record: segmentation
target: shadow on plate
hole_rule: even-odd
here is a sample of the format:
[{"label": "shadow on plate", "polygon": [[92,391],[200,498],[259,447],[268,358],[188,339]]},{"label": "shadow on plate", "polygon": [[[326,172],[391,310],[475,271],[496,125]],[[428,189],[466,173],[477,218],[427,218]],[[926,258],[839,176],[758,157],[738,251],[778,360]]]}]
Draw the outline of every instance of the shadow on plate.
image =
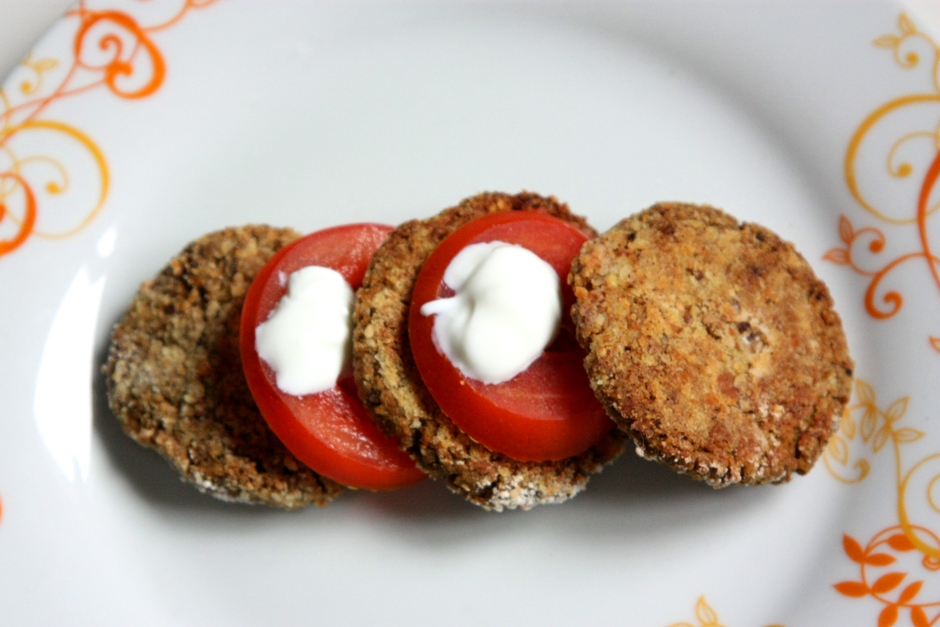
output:
[{"label": "shadow on plate", "polygon": [[[704,484],[678,474],[662,465],[639,458],[628,448],[625,453],[601,473],[592,477],[585,491],[575,497],[570,503],[582,503],[586,500],[598,505],[628,508],[637,501],[664,500],[685,500],[692,497],[700,498],[711,494],[715,491]],[[405,519],[446,518],[469,515],[478,512],[488,515],[485,511],[465,501],[445,488],[442,482],[426,481],[407,489],[369,495],[373,505],[391,516]]]},{"label": "shadow on plate", "polygon": [[106,380],[100,369],[107,359],[107,347],[103,347],[95,356],[95,373],[92,385],[94,429],[102,443],[110,462],[116,469],[148,503],[161,507],[186,510],[201,510],[208,513],[216,512],[227,515],[259,516],[277,513],[274,509],[263,507],[247,507],[225,502],[201,493],[192,485],[182,480],[177,472],[156,451],[140,445],[124,434],[119,423],[108,406]]},{"label": "shadow on plate", "polygon": [[[96,356],[96,374],[93,381],[94,428],[104,446],[111,463],[145,501],[159,509],[210,516],[269,517],[291,514],[267,507],[253,507],[224,502],[202,493],[180,478],[176,472],[157,452],[141,446],[126,436],[108,406],[105,376],[99,371],[107,356],[107,347],[101,347]],[[625,515],[637,509],[666,504],[687,504],[721,501],[734,490],[715,491],[704,484],[678,474],[660,464],[640,459],[628,445],[626,452],[600,474],[592,477],[586,490],[564,505],[563,509],[577,509],[580,514],[596,515],[613,511]],[[429,480],[400,490],[381,492],[351,491],[342,495],[326,508],[330,511],[340,511],[350,508],[367,510],[400,526],[415,524],[425,528],[438,522],[459,520],[470,524],[494,516],[451,492],[441,482]],[[509,519],[526,512],[504,512],[499,518]],[[558,509],[547,506],[535,508],[533,512]]]}]

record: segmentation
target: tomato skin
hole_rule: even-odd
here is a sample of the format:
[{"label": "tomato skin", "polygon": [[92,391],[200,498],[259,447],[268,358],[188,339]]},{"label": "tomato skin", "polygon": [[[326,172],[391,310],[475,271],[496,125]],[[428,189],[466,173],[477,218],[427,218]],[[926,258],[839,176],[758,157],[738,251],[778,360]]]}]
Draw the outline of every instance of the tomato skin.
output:
[{"label": "tomato skin", "polygon": [[318,473],[350,487],[376,490],[400,487],[414,483],[426,477],[406,454],[399,449],[396,441],[380,432],[357,397],[350,372],[343,373],[335,387],[324,392],[297,397],[283,392],[277,387],[274,372],[258,355],[255,343],[255,328],[269,317],[270,313],[287,291],[285,278],[293,272],[309,265],[329,267],[339,272],[354,289],[360,286],[374,252],[386,238],[392,227],[374,224],[352,224],[315,232],[284,247],[273,256],[256,276],[247,292],[240,323],[240,344],[243,369],[254,399],[270,428],[297,458]]},{"label": "tomato skin", "polygon": [[[485,446],[521,461],[546,461],[563,459],[582,453],[609,433],[614,425],[591,390],[583,366],[584,353],[572,338],[573,329],[569,313],[574,298],[566,280],[571,262],[588,237],[567,223],[550,215],[529,211],[491,213],[468,223],[444,239],[426,261],[416,280],[409,315],[409,332],[412,351],[422,379],[441,409],[468,435]],[[563,320],[559,339],[526,370],[509,381],[491,385],[465,377],[435,345],[432,336],[434,317],[421,315],[420,307],[427,302],[453,293],[443,282],[444,272],[453,257],[468,245],[495,240],[522,245],[549,263],[560,277],[563,288]]]}]

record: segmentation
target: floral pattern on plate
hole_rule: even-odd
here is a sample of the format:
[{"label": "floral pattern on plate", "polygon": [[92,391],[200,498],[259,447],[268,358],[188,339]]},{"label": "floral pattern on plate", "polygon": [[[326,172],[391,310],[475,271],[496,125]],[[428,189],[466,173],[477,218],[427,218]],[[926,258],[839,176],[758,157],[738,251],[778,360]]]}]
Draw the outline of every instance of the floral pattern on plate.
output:
[{"label": "floral pattern on plate", "polygon": [[[22,76],[9,84],[15,89],[0,89],[0,258],[18,249],[31,237],[64,238],[83,230],[101,211],[109,193],[110,175],[107,158],[94,139],[75,125],[50,116],[50,109],[58,101],[104,87],[117,97],[130,100],[145,98],[156,92],[163,83],[166,70],[164,58],[152,35],[176,24],[191,10],[209,5],[216,0],[187,0],[158,23],[144,23],[129,12],[113,9],[91,9],[84,0],[59,23],[72,29],[70,58],[27,56],[20,64]],[[86,197],[68,198],[75,169],[97,181],[97,191]],[[58,149],[57,154],[49,154],[42,149],[51,141]]]}]

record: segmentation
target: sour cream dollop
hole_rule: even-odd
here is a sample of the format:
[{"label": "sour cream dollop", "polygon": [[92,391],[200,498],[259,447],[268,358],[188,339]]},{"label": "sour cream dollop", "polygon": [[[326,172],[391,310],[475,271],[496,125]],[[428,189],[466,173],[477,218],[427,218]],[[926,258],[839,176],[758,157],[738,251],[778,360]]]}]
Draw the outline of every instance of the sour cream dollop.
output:
[{"label": "sour cream dollop", "polygon": [[561,317],[561,291],[559,277],[551,266],[531,251],[521,246],[499,241],[467,245],[450,262],[443,275],[444,283],[455,292],[454,296],[427,302],[419,311],[424,316],[436,315],[432,329],[432,338],[439,350],[467,377],[489,384],[502,383],[522,372],[539,357],[557,333]]},{"label": "sour cream dollop", "polygon": [[334,387],[341,372],[351,362],[351,316],[354,293],[344,277],[333,269],[317,266],[308,266],[280,279],[287,282],[288,289],[267,320],[258,326],[255,331],[257,354],[274,370],[278,388],[291,395],[299,396],[323,392]]}]

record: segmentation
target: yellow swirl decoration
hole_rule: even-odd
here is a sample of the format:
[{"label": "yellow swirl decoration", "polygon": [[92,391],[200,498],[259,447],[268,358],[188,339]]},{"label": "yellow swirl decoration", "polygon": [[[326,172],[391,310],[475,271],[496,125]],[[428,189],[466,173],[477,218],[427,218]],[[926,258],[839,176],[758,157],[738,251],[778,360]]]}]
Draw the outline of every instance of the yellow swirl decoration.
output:
[{"label": "yellow swirl decoration", "polygon": [[668,627],[724,627],[718,620],[717,614],[707,602],[704,596],[701,596],[696,603],[695,612],[697,623],[684,622],[674,623]]},{"label": "yellow swirl decoration", "polygon": [[922,496],[933,512],[940,513],[940,500],[936,492],[940,484],[940,453],[929,454],[905,469],[904,454],[905,446],[925,438],[923,431],[901,424],[908,408],[909,397],[897,398],[883,408],[879,405],[874,388],[864,380],[856,380],[855,403],[847,408],[823,458],[827,469],[834,478],[846,483],[858,483],[868,476],[874,457],[889,451],[892,455],[897,492],[896,503],[897,524],[882,529],[864,546],[848,533],[843,537],[843,549],[849,559],[858,565],[859,578],[835,583],[834,588],[842,595],[853,598],[871,597],[883,604],[878,625],[892,625],[907,612],[913,625],[933,625],[940,621],[940,598],[924,598],[923,585],[928,578],[935,578],[940,566],[940,536],[929,527],[912,520],[910,498]]},{"label": "yellow swirl decoration", "polygon": [[[858,128],[850,141],[845,162],[845,177],[850,190],[856,201],[867,211],[883,222],[900,225],[916,222],[916,216],[898,218],[887,215],[865,196],[861,190],[856,170],[857,160],[864,141],[874,127],[894,112],[919,103],[927,103],[940,102],[940,93],[925,93],[903,96],[885,103],[868,116]],[[930,131],[917,131],[906,134],[892,144],[888,150],[887,170],[890,175],[896,178],[904,178],[913,174],[913,167],[908,161],[894,167],[893,163],[900,148],[914,137],[928,138],[937,141],[936,130]]]},{"label": "yellow swirl decoration", "polygon": [[[887,227],[916,230],[918,248],[886,254],[889,237],[877,226],[855,227],[847,216],[840,216],[839,233],[844,246],[831,249],[823,257],[830,262],[848,266],[854,271],[870,279],[864,300],[865,311],[877,320],[890,318],[902,309],[904,301],[902,293],[882,287],[885,279],[901,266],[918,261],[927,265],[936,289],[940,294],[940,259],[933,253],[928,221],[940,207],[934,192],[940,173],[940,49],[931,38],[917,30],[912,20],[902,13],[898,20],[899,33],[881,36],[874,41],[874,45],[892,50],[895,62],[907,70],[922,68],[929,72],[926,91],[896,97],[881,105],[865,118],[851,137],[846,153],[844,173],[850,193],[865,211]],[[917,185],[909,191],[912,195],[909,212],[898,215],[885,210],[886,200],[877,201],[864,191],[858,168],[863,156],[883,149],[886,178],[870,177],[876,181],[873,189],[890,188],[892,181]],[[891,128],[916,125],[885,146],[884,136]],[[924,128],[920,109],[925,106],[935,122]],[[930,336],[929,345],[940,353],[940,337]],[[905,205],[894,200],[890,205],[894,212]],[[910,119],[903,117],[916,110],[921,114]],[[914,146],[924,146],[920,152],[913,150]],[[913,177],[918,172],[923,172],[922,178]]]},{"label": "yellow swirl decoration", "polygon": [[[716,611],[709,605],[704,596],[701,596],[696,603],[695,608],[696,623],[686,622],[679,622],[671,624],[669,627],[726,627],[719,620]],[[767,627],[783,627],[779,624],[767,625]]]},{"label": "yellow swirl decoration", "polygon": [[[898,33],[876,38],[874,45],[892,50],[895,62],[907,70],[919,68],[929,71],[927,90],[894,98],[877,108],[863,120],[849,142],[845,162],[845,176],[850,192],[862,208],[882,224],[857,227],[847,215],[839,218],[838,233],[843,245],[829,250],[823,259],[844,266],[870,279],[863,303],[868,314],[877,320],[890,318],[903,308],[904,298],[899,291],[883,288],[886,278],[907,262],[925,263],[936,288],[940,292],[940,259],[933,252],[928,222],[940,206],[934,193],[940,174],[940,48],[903,13],[898,20]],[[858,577],[834,584],[835,591],[848,598],[873,598],[881,604],[877,626],[890,627],[905,615],[915,627],[926,627],[940,622],[940,598],[929,598],[923,587],[928,580],[936,581],[940,563],[940,535],[930,526],[914,520],[914,511],[940,513],[940,453],[928,454],[909,466],[903,461],[908,445],[924,439],[924,432],[902,424],[910,399],[905,395],[882,407],[871,384],[857,379],[854,403],[847,408],[823,456],[826,469],[839,481],[851,484],[866,480],[877,456],[891,455],[895,474],[897,523],[880,530],[864,545],[849,534],[843,535],[843,552],[858,567]],[[883,150],[886,178],[879,179],[872,190],[903,182],[914,183],[909,205],[892,201],[892,210],[909,206],[907,214],[893,215],[864,191],[858,169],[863,157],[873,147]],[[899,239],[904,241],[912,228],[916,233],[917,248],[888,254],[889,235],[882,228],[906,230]],[[940,337],[929,336],[929,345],[940,353]],[[914,119],[919,126],[896,134],[896,129],[911,124]],[[935,120],[928,126],[923,126],[924,110]],[[884,137],[894,134],[897,139],[885,141]],[[903,117],[916,109],[918,116]],[[928,506],[913,507],[915,500]]]},{"label": "yellow swirl decoration", "polygon": [[[171,17],[155,24],[142,24],[119,6],[92,10],[83,1],[63,18],[74,24],[71,60],[29,56],[20,65],[30,73],[12,90],[0,89],[0,258],[18,249],[32,237],[61,238],[73,235],[88,226],[103,210],[110,190],[110,172],[105,154],[90,135],[68,122],[45,118],[44,114],[50,104],[102,87],[124,100],[145,98],[156,92],[163,83],[166,70],[165,60],[151,34],[177,24],[190,10],[207,6],[216,0],[187,0],[174,8]],[[72,204],[78,213],[65,228],[43,226],[47,199],[75,192],[70,173],[77,165],[75,151],[66,151],[66,143],[78,146],[97,176],[97,190],[87,198],[80,198]],[[52,133],[61,138],[64,157],[31,151],[30,135]]]},{"label": "yellow swirl decoration", "polygon": [[20,89],[21,93],[28,96],[37,94],[41,92],[46,72],[55,69],[58,65],[58,60],[50,58],[33,59],[31,54],[21,62],[22,66],[31,69],[34,73],[34,78],[23,80],[20,84]]},{"label": "yellow swirl decoration", "polygon": [[[111,178],[106,156],[92,137],[71,123],[42,117],[51,103],[103,86],[116,96],[127,99],[145,98],[159,89],[165,77],[165,61],[150,33],[175,25],[189,10],[207,6],[215,0],[187,0],[169,19],[147,27],[116,7],[103,10],[90,10],[83,1],[63,19],[75,22],[71,59],[36,58],[31,53],[20,65],[32,75],[20,81],[12,93],[0,87],[0,258],[17,250],[31,237],[64,238],[81,231],[101,213],[109,194]],[[67,144],[75,145],[90,161],[97,178],[97,192],[84,203],[74,203],[81,212],[69,227],[62,229],[40,228],[46,199],[65,194],[71,189],[70,169],[78,164],[65,162],[65,157],[31,152],[29,137],[49,132],[59,139],[60,153],[67,153]],[[54,80],[46,80],[61,67],[67,68]],[[96,78],[90,81],[86,77],[89,73]]]},{"label": "yellow swirl decoration", "polygon": [[[74,127],[59,121],[47,120],[31,120],[0,131],[0,147],[4,148],[11,164],[5,172],[0,173],[14,176],[16,181],[24,191],[29,190],[27,203],[32,219],[28,224],[12,213],[7,218],[19,225],[20,236],[24,238],[30,234],[50,238],[62,238],[70,236],[85,228],[100,212],[104,205],[110,186],[110,175],[104,155],[88,135]],[[53,195],[63,193],[69,184],[67,170],[61,162],[51,157],[43,156],[20,157],[8,147],[8,140],[17,135],[41,130],[52,131],[77,142],[93,160],[98,173],[99,189],[97,199],[83,219],[75,226],[62,231],[47,231],[34,227],[36,207],[36,196],[31,184],[23,173],[25,165],[32,161],[42,160],[52,165],[60,174],[60,182],[50,181],[44,186],[45,192]],[[4,200],[11,197],[15,190],[0,188],[0,206],[3,206]],[[0,247],[0,255],[4,251]],[[0,221],[5,216],[0,215]]]},{"label": "yellow swirl decoration", "polygon": [[[892,50],[896,63],[909,71],[921,67],[929,72],[928,89],[922,92],[900,96],[881,105],[865,118],[851,138],[845,160],[845,176],[850,192],[862,207],[881,221],[891,224],[910,224],[917,221],[915,215],[900,218],[888,215],[863,193],[856,170],[859,156],[864,144],[874,128],[890,119],[892,115],[920,104],[940,103],[940,49],[929,36],[919,31],[913,21],[903,13],[898,18],[898,34],[884,35],[874,40],[874,45]],[[936,125],[932,128],[921,129],[905,134],[888,148],[887,171],[891,177],[898,179],[906,178],[915,172],[912,163],[905,162],[895,165],[897,154],[904,145],[916,139],[928,140],[936,150],[940,141],[940,129]],[[932,58],[929,63],[921,63],[924,56]]]}]

